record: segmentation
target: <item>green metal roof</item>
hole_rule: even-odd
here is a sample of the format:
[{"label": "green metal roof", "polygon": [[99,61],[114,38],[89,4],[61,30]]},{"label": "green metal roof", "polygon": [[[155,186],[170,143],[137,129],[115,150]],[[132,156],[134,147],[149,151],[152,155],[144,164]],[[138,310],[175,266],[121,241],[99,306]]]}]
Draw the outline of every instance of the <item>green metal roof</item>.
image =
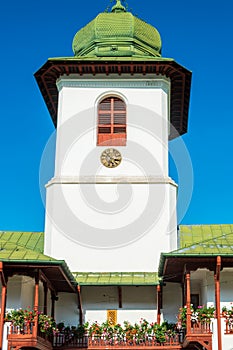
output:
[{"label": "green metal roof", "polygon": [[47,261],[54,261],[56,260],[43,254],[44,235],[43,232],[18,232],[0,231],[0,261],[7,260],[31,260],[36,261],[40,260]]},{"label": "green metal roof", "polygon": [[[43,254],[44,240],[44,232],[22,232],[4,231],[0,231],[0,260],[7,266],[11,266],[12,270],[15,266],[15,270],[20,267],[18,265],[30,267],[35,265],[40,266],[48,277],[48,279],[52,278],[54,284],[59,291],[75,291],[76,286],[76,282],[69,268],[64,260],[57,260]],[[54,280],[53,272],[58,280]],[[55,270],[50,268],[54,265]]]},{"label": "green metal roof", "polygon": [[101,273],[101,272],[97,273],[87,272],[77,272],[73,274],[77,283],[80,285],[95,285],[99,286],[104,285],[157,285],[159,284],[158,274],[151,272],[105,272]]},{"label": "green metal roof", "polygon": [[233,224],[224,224],[222,225],[180,225],[179,230],[179,249],[175,252],[186,252],[202,254],[223,253],[231,253],[233,250]]},{"label": "green metal roof", "polygon": [[184,259],[193,258],[204,259],[208,257],[222,256],[223,257],[233,257],[233,224],[224,224],[220,225],[179,225],[179,241],[180,239],[179,249],[168,253],[162,253],[160,258],[159,271],[159,276],[162,276],[166,260],[170,258],[175,258],[177,262],[180,259]]},{"label": "green metal roof", "polygon": [[36,250],[42,253],[43,253],[44,239],[44,233],[42,232],[27,232],[7,231],[0,231],[0,242],[3,241],[7,241],[13,243],[15,243],[30,249]]}]

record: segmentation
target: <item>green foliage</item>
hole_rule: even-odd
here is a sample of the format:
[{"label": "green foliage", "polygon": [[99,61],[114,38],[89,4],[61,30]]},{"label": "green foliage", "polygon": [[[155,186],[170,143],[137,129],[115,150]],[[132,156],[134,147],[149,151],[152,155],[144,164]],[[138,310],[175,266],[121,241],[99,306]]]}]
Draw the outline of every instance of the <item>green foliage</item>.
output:
[{"label": "green foliage", "polygon": [[25,309],[20,308],[20,309],[11,310],[6,314],[5,321],[10,322],[11,322],[13,326],[18,326],[21,332],[22,331],[23,331],[25,327],[26,327],[30,326],[34,324],[36,320],[36,317],[38,317],[38,324],[40,332],[44,333],[47,335],[51,334],[57,331],[56,324],[52,317],[42,313],[35,311],[29,307]]},{"label": "green foliage", "polygon": [[19,326],[22,330],[25,325],[29,325],[30,323],[34,322],[35,318],[36,314],[37,315],[36,311],[30,309],[30,307],[23,309],[22,308],[9,311],[6,315],[5,320],[6,322],[10,322],[14,325],[12,326]]},{"label": "green foliage", "polygon": [[[200,322],[201,324],[210,323],[212,318],[214,318],[215,312],[215,308],[214,306],[210,306],[208,307],[204,305],[202,306],[198,306],[197,310],[196,308],[195,310],[192,305],[191,306],[190,311],[191,309],[191,321],[193,324],[196,323]],[[185,307],[179,309],[179,314],[178,318],[183,328],[186,328],[187,312],[187,306],[183,306]]]},{"label": "green foliage", "polygon": [[123,325],[119,324],[113,325],[109,324],[107,321],[101,324],[95,322],[91,325],[87,327],[87,333],[89,337],[94,338],[102,337],[108,341],[127,342],[130,344],[142,344],[153,339],[155,339],[157,343],[161,344],[165,342],[167,338],[171,337],[175,332],[176,325],[165,322],[161,325],[154,323],[150,323],[145,319],[141,319],[140,323],[135,323],[133,324],[128,321],[124,321]]},{"label": "green foliage", "polygon": [[214,318],[215,312],[215,307],[213,306],[208,307],[204,305],[202,306],[198,306],[197,310],[196,311],[198,314],[198,319],[202,324],[205,323],[210,323],[212,318]]},{"label": "green foliage", "polygon": [[233,306],[232,306],[229,308],[228,309],[225,305],[222,309],[222,315],[226,320],[227,324],[231,327],[233,326]]},{"label": "green foliage", "polygon": [[38,313],[38,323],[40,332],[47,334],[45,335],[50,335],[57,332],[57,329],[56,324],[53,318],[52,317],[42,313]]}]

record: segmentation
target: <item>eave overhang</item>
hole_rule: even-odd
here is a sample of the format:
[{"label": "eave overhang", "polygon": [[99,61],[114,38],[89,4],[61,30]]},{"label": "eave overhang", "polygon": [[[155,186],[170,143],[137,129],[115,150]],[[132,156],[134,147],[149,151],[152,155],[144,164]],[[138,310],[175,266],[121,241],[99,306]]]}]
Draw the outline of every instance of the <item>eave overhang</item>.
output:
[{"label": "eave overhang", "polygon": [[184,271],[195,271],[198,269],[207,269],[211,271],[215,271],[216,267],[217,257],[221,255],[221,269],[226,268],[233,268],[233,254],[207,254],[203,255],[193,254],[185,255],[168,253],[168,254],[162,253],[160,260],[159,271],[158,275],[162,278],[164,282],[173,282],[180,283],[183,281]]},{"label": "eave overhang", "polygon": [[171,59],[167,59],[163,58],[144,61],[140,60],[112,60],[83,60],[75,58],[63,58],[59,59],[50,59],[35,73],[35,77],[52,119],[56,128],[57,122],[58,96],[58,92],[56,84],[57,80],[62,76],[76,75],[76,79],[91,78],[105,75],[116,74],[123,78],[125,74],[146,76],[147,74],[156,76],[161,75],[170,78],[171,84],[171,93],[170,116],[173,128],[171,128],[170,139],[173,139],[187,132],[190,95],[191,79],[192,73],[188,70]]},{"label": "eave overhang", "polygon": [[65,261],[61,260],[49,261],[20,260],[14,260],[0,259],[3,265],[4,273],[7,278],[16,275],[20,275],[34,277],[36,271],[41,272],[46,279],[50,284],[56,292],[64,292],[75,293],[77,284]]}]

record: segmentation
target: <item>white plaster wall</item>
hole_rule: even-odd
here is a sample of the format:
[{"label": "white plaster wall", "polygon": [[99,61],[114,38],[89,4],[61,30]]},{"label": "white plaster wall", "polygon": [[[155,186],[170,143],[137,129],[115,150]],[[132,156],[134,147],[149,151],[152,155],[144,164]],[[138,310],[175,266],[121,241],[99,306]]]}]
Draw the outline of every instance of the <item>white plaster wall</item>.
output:
[{"label": "white plaster wall", "polygon": [[[171,184],[162,183],[146,184],[142,183],[138,184],[87,184],[53,184],[47,188],[47,201],[51,201],[46,209],[45,254],[58,259],[64,259],[72,271],[157,271],[158,264],[161,252],[166,252],[176,248],[176,222],[174,214],[176,206],[175,196],[176,188]],[[169,217],[173,218],[171,222]]]},{"label": "white plaster wall", "polygon": [[[177,249],[176,196],[177,187],[168,177],[168,151],[170,80],[164,77],[137,78],[128,76],[125,80],[115,76],[103,79],[78,79],[64,76],[57,83],[59,94],[58,119],[55,170],[55,176],[48,185],[47,192],[45,234],[45,254],[58,259],[65,259],[72,271],[156,271],[161,252]],[[118,167],[111,169],[104,167],[100,161],[100,156],[105,147],[96,146],[97,136],[97,107],[100,100],[109,95],[120,96],[127,104],[127,145],[123,147],[116,147],[122,154],[122,162]]]},{"label": "white plaster wall", "polygon": [[[225,306],[230,309],[233,305],[233,295],[232,291],[233,285],[232,275],[233,273],[233,269],[229,269],[221,271],[220,276],[220,292],[221,308]],[[207,275],[207,279],[203,282],[206,283],[207,289],[207,302],[210,304],[215,304],[215,292],[214,273],[210,271]]]},{"label": "white plaster wall", "polygon": [[55,302],[55,319],[57,323],[63,322],[67,326],[76,326],[79,322],[79,316],[77,294],[65,293],[59,293],[58,296],[58,301]]},{"label": "white plaster wall", "polygon": [[34,288],[33,279],[29,277],[25,276],[14,276],[10,278],[9,277],[7,288],[7,298],[6,309],[25,308],[29,306],[33,308],[34,304]]},{"label": "white plaster wall", "polygon": [[[145,319],[150,322],[156,322],[157,314],[156,310],[152,310],[142,309],[138,310],[137,309],[133,310],[117,310],[117,322],[123,325],[124,321],[128,321],[133,324],[135,323],[139,323],[142,318]],[[85,322],[89,322],[91,324],[97,321],[98,323],[102,323],[106,321],[107,315],[107,310],[87,310],[85,316]]]},{"label": "white plaster wall", "polygon": [[[118,291],[117,286],[82,286],[81,291],[83,307],[85,310],[92,309],[103,309],[103,305],[108,309],[119,309],[118,298]],[[156,286],[122,286],[122,308],[127,310],[134,309],[149,309],[156,310]]]},{"label": "white plaster wall", "polygon": [[163,309],[162,311],[163,319],[168,321],[171,322],[176,323],[177,321],[177,316],[179,312],[179,309],[182,305],[182,289],[179,283],[166,283],[166,284],[163,288]]},{"label": "white plaster wall", "polygon": [[[118,309],[118,294],[117,287],[115,286],[83,286],[81,287],[81,291],[82,303],[84,312],[91,310],[114,309]],[[106,317],[105,315],[105,319],[106,321]]]},{"label": "white plaster wall", "polygon": [[144,318],[151,322],[155,322],[157,317],[156,296],[156,287],[150,286],[122,286],[122,308],[119,310],[117,286],[82,286],[81,291],[85,321],[92,323],[97,321],[100,323],[105,322],[107,318],[107,310],[117,310],[117,322],[123,324],[124,321],[135,322],[140,322],[140,318]]},{"label": "white plaster wall", "polygon": [[[221,321],[221,330],[222,346],[222,350],[232,350],[233,348],[233,334],[225,334],[225,323],[223,318]],[[212,346],[212,350],[218,350],[218,335],[217,324],[217,320],[214,320],[212,324],[213,333],[212,342],[213,342]]]},{"label": "white plaster wall", "polygon": [[122,288],[122,300],[123,308],[132,309],[132,310],[137,309],[137,310],[144,309],[152,309],[155,315],[155,310],[157,309],[156,300],[157,295],[156,286],[136,286],[132,287],[130,286],[126,286]]},{"label": "white plaster wall", "polygon": [[8,328],[10,324],[11,323],[7,322],[4,324],[3,333],[3,339],[2,350],[8,350],[8,342],[7,338],[8,332]]},{"label": "white plaster wall", "polygon": [[[60,89],[59,94],[58,119],[57,134],[55,177],[69,176],[92,175],[120,176],[125,175],[131,176],[140,175],[146,172],[146,175],[159,175],[167,176],[168,172],[168,138],[169,126],[168,122],[169,118],[169,103],[168,99],[169,83],[166,79],[159,78],[149,82],[152,86],[147,84],[147,80],[142,80],[138,82],[108,80],[108,87],[103,86],[106,81],[85,81],[82,86],[82,81],[63,79],[57,84]],[[102,166],[100,162],[100,155],[107,146],[96,146],[97,136],[97,108],[98,102],[103,96],[115,95],[124,99],[127,106],[127,145],[123,147],[117,147],[122,154],[122,163],[116,169],[108,169]],[[145,155],[152,160],[145,166]],[[138,84],[138,88],[134,86]]]}]

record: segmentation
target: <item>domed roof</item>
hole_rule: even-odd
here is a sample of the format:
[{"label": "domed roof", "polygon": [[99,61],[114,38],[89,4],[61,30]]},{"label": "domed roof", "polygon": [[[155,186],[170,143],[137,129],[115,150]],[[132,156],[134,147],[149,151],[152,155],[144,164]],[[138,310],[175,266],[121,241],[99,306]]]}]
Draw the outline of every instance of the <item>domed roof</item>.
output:
[{"label": "domed roof", "polygon": [[116,4],[112,7],[111,12],[100,13],[97,17],[76,33],[74,37],[72,46],[75,56],[82,57],[128,57],[132,56],[137,57],[161,57],[161,40],[159,32],[154,27],[126,11],[120,0],[116,0]]}]

